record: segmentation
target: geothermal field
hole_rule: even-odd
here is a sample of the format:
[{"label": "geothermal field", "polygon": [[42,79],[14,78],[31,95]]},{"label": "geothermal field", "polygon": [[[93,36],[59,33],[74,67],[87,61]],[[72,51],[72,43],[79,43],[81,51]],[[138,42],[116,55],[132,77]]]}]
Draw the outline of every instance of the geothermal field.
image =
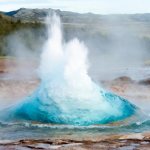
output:
[{"label": "geothermal field", "polygon": [[[0,72],[0,149],[62,149],[66,150],[73,149],[109,149],[123,150],[134,149],[149,149],[150,145],[150,91],[150,85],[149,40],[149,20],[150,15],[141,21],[141,16],[136,16],[129,15],[117,16],[99,16],[100,20],[96,18],[96,15],[88,14],[80,14],[56,11],[44,10],[42,18],[34,20],[25,17],[26,11],[31,13],[32,10],[21,9],[16,12],[1,14],[1,20],[5,20],[5,27],[3,26],[3,30],[8,26],[10,26],[9,22],[12,18],[19,19],[11,22],[12,31],[1,35],[3,42],[1,43]],[[78,21],[67,16],[77,16]],[[91,20],[84,23],[88,15]],[[138,31],[137,24],[143,29]],[[97,22],[92,23],[95,16]],[[24,15],[22,20],[20,14]],[[39,11],[43,10],[34,10],[33,12]]]}]

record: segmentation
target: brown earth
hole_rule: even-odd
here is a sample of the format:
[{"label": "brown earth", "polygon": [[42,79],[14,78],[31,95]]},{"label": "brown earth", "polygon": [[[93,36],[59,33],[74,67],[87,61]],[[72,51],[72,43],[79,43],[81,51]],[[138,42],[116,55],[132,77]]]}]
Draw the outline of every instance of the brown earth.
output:
[{"label": "brown earth", "polygon": [[36,139],[38,140],[32,139],[34,140],[29,139],[25,139],[17,141],[12,141],[4,140],[0,141],[0,149],[3,150],[20,150],[41,149],[50,150],[54,149],[61,150],[149,150],[150,148],[150,133],[142,133],[144,134],[136,133],[138,134],[119,135],[102,136],[94,139],[77,140],[65,139]]},{"label": "brown earth", "polygon": [[11,104],[18,100],[19,100],[29,95],[35,90],[39,83],[39,79],[37,78],[36,71],[37,66],[38,68],[38,63],[35,61],[28,59],[22,58],[24,59],[17,60],[14,58],[3,58],[1,59],[0,60],[0,98],[1,106],[3,106]]}]

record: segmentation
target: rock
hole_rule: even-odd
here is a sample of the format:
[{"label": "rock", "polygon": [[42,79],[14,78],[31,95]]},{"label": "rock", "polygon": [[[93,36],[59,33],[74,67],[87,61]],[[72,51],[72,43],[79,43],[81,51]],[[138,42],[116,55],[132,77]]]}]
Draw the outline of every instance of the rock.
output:
[{"label": "rock", "polygon": [[[51,144],[41,143],[35,143],[37,144],[27,145],[26,146],[26,147],[36,149],[49,149],[54,147],[49,145]],[[61,146],[56,146],[55,149],[60,147]]]},{"label": "rock", "polygon": [[150,85],[150,78],[149,78],[139,81],[139,84],[146,85]]},{"label": "rock", "polygon": [[119,139],[124,140],[125,139],[129,139],[127,140],[131,139],[129,140],[133,139],[136,140],[140,140],[144,139],[144,137],[141,133],[138,133],[134,134],[129,134],[121,136]]},{"label": "rock", "polygon": [[8,140],[0,140],[0,145],[6,144],[10,144],[15,142],[16,141]]},{"label": "rock", "polygon": [[[3,150],[9,149],[24,150],[39,149],[43,149],[48,150],[48,149],[74,150],[78,149],[79,150],[92,150],[90,149],[96,150],[100,150],[98,149],[105,150],[115,150],[140,149],[148,149],[150,146],[150,141],[142,139],[144,138],[142,137],[141,139],[141,135],[137,134],[131,134],[130,136],[124,135],[118,135],[111,137],[113,136],[108,136],[108,138],[102,140],[92,141],[93,139],[87,141],[81,140],[80,142],[78,141],[66,139],[66,140],[57,139],[53,140],[48,139],[34,140],[22,140],[10,143],[10,141],[5,141],[5,144],[0,144],[0,149]],[[101,139],[101,137],[99,138]],[[148,134],[147,135],[148,137]],[[121,138],[123,139],[120,139]],[[64,144],[65,143],[67,144]]]},{"label": "rock", "polygon": [[119,83],[122,82],[128,83],[132,83],[136,82],[129,77],[127,76],[122,76],[120,77],[119,77],[113,80],[113,82],[116,82],[114,83],[119,82]]},{"label": "rock", "polygon": [[31,21],[29,22],[34,21],[44,21],[44,20],[48,13],[52,13],[54,11],[51,9],[30,9],[23,8],[19,9],[14,15],[13,13],[13,17],[15,17],[15,18],[23,20],[28,22]]}]

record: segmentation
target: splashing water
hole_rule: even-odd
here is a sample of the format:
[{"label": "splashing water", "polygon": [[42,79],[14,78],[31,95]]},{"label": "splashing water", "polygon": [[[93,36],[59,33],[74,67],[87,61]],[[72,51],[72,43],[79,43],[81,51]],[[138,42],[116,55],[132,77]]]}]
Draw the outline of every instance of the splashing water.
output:
[{"label": "splashing water", "polygon": [[86,46],[76,38],[68,42],[64,42],[62,37],[61,26],[60,18],[55,15],[52,18],[48,17],[46,21],[48,29],[48,39],[45,44],[43,50],[41,57],[41,63],[39,69],[39,75],[41,79],[41,84],[39,87],[32,95],[16,105],[3,111],[1,116],[2,120],[30,120],[43,122],[50,123],[79,125],[83,125],[102,124],[122,120],[126,118],[131,116],[137,112],[137,108],[126,100],[112,93],[106,91],[93,82],[88,74],[88,62],[87,58],[88,50]]}]

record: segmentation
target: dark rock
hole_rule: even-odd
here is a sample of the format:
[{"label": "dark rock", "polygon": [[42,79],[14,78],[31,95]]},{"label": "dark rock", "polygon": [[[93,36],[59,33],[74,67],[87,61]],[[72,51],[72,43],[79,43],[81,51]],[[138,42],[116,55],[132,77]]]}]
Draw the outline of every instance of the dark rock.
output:
[{"label": "dark rock", "polygon": [[123,77],[119,77],[113,80],[113,82],[123,82],[130,83],[134,83],[134,79],[133,81],[130,77],[126,76],[121,76]]},{"label": "dark rock", "polygon": [[146,85],[150,85],[150,78],[149,78],[147,79],[146,79],[139,81],[139,84]]}]

